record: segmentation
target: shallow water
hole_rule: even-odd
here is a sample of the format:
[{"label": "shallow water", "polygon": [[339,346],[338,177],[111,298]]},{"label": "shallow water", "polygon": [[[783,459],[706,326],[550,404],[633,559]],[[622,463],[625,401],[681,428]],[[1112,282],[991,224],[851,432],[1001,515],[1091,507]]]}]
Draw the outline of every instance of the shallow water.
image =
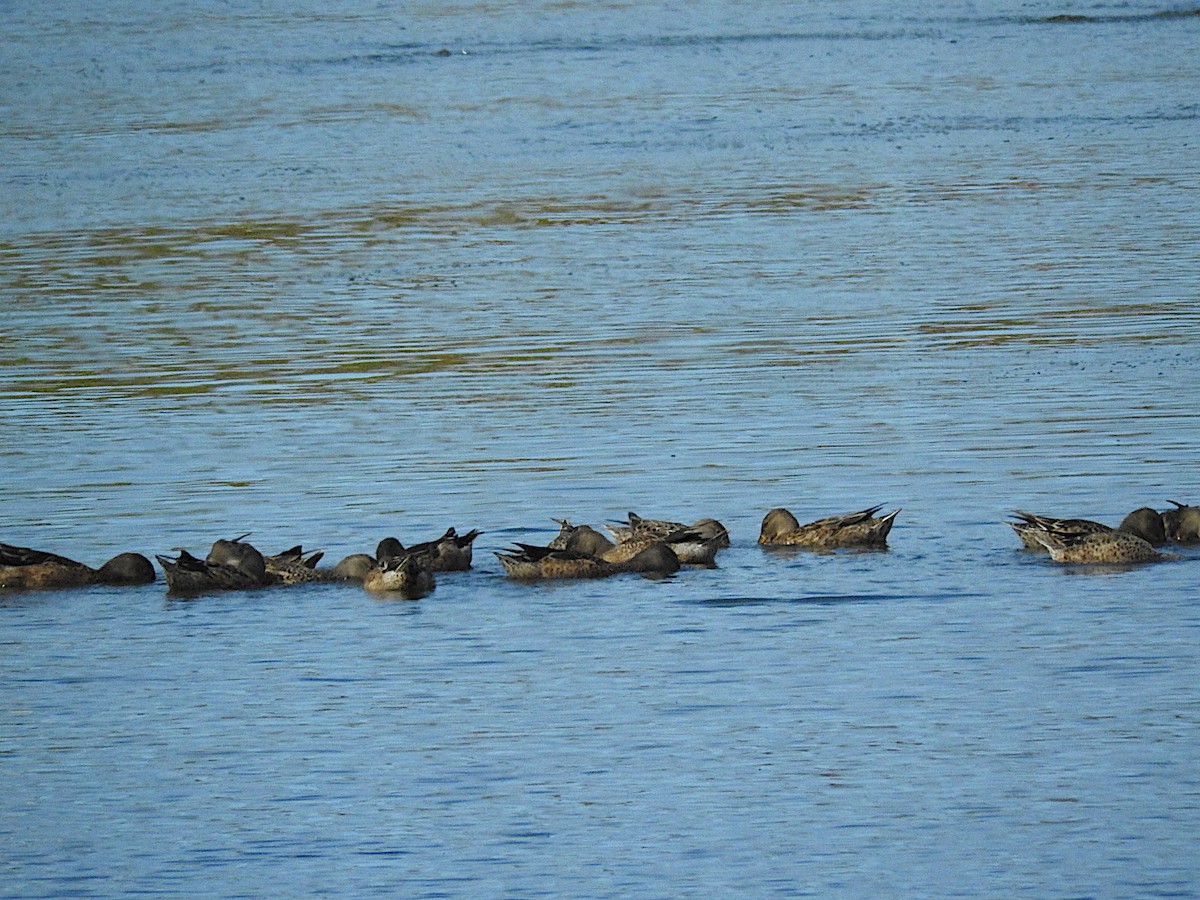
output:
[{"label": "shallow water", "polygon": [[[408,542],[480,527],[475,566],[416,603],[383,603],[342,585],[175,600],[158,585],[0,596],[3,896],[392,892],[403,896],[1185,895],[1199,892],[1196,558],[1127,571],[1068,571],[1022,551],[1002,520],[1013,507],[1117,521],[1134,507],[1196,500],[1200,155],[1196,151],[1199,16],[1182,7],[1084,4],[893,10],[874,4],[426,4],[398,11],[349,1],[331,7],[14,4],[0,55],[0,472],[0,539],[99,563],[126,548],[151,555],[243,533],[270,552],[302,541],[336,559],[393,534]],[[555,534],[554,516],[599,524],[633,511],[656,516],[722,519],[734,536],[716,571],[686,571],[668,580],[525,586],[505,581],[491,551]],[[765,552],[753,543],[764,511],[780,504],[808,519],[878,503],[903,507],[887,554]]]}]

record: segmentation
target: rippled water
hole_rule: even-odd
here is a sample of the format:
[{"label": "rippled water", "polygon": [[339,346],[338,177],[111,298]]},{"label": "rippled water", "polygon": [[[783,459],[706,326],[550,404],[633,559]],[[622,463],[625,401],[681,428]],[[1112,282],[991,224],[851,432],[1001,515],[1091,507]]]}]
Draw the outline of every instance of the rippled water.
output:
[{"label": "rippled water", "polygon": [[[330,4],[9,4],[0,56],[0,539],[98,563],[124,549],[156,554],[246,532],[270,552],[302,541],[335,559],[393,534],[408,542],[478,526],[477,564],[418,603],[384,604],[342,585],[175,600],[158,585],[0,597],[3,896],[378,893],[407,896],[1196,895],[1200,807],[1196,557],[1131,571],[1069,572],[1020,551],[1002,519],[1015,507],[1116,521],[1134,507],[1197,500],[1200,189],[1198,15],[1187,7],[1077,2],[895,8],[882,4],[444,3],[392,7],[349,1]],[[526,586],[506,582],[490,551],[554,534],[553,516],[598,523],[632,511],[681,519],[720,517],[734,535],[717,568],[662,580]],[[878,503],[904,507],[886,554],[767,553],[753,544],[763,512],[781,504],[808,519]]]}]

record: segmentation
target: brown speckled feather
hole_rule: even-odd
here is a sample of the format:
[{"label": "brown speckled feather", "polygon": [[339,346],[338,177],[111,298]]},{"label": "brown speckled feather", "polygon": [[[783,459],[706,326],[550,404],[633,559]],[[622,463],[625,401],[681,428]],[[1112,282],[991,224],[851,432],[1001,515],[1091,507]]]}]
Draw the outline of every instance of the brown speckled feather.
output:
[{"label": "brown speckled feather", "polygon": [[764,518],[759,539],[760,545],[797,546],[818,549],[831,549],[849,547],[884,548],[899,508],[883,517],[874,517],[883,506],[876,506],[855,513],[826,517],[800,526],[789,510],[778,508],[770,511]]},{"label": "brown speckled feather", "polygon": [[1122,564],[1158,561],[1167,557],[1143,539],[1131,534],[1115,530],[1104,532],[1071,532],[1064,529],[1045,532],[1034,532],[1036,537],[1048,551],[1055,562],[1073,564]]},{"label": "brown speckled feather", "polygon": [[413,554],[389,559],[376,566],[367,572],[363,580],[363,588],[369,592],[395,594],[403,599],[412,600],[421,599],[436,587],[433,571],[427,566],[425,556]]}]

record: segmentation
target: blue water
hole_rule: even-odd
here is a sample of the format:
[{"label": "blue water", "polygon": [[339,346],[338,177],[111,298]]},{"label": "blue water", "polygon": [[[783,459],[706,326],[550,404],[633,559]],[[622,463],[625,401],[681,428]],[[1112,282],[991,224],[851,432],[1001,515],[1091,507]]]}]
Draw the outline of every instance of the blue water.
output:
[{"label": "blue water", "polygon": [[[339,4],[8,4],[0,69],[0,541],[61,552],[93,565],[124,549],[152,555],[245,533],[271,553],[302,541],[335,560],[393,533],[408,543],[480,527],[474,571],[449,574],[419,603],[379,602],[353,586],[325,585],[178,600],[156,585],[0,595],[0,896],[260,895],[539,896],[1193,896],[1200,892],[1200,713],[1196,555],[1127,571],[1075,571],[1023,552],[1003,520],[1013,507],[1115,522],[1134,507],[1198,500],[1200,317],[1195,275],[1200,235],[1198,16],[1185,7],[1080,2],[896,8],[882,4],[418,4],[399,9],[348,0]],[[554,536],[554,516],[599,524],[631,511],[689,521],[715,515],[734,537],[715,570],[534,587],[506,581],[491,551]],[[762,514],[782,504],[804,519],[878,504],[903,507],[886,554],[767,552],[754,544]]]}]

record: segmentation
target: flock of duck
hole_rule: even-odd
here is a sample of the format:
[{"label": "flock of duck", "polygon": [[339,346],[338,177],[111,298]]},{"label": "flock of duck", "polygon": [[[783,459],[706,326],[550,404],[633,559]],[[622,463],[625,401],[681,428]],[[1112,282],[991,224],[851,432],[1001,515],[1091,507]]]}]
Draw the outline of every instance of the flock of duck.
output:
[{"label": "flock of duck", "polygon": [[[186,595],[208,592],[327,581],[360,583],[366,591],[417,600],[435,589],[437,573],[469,570],[472,566],[473,544],[481,532],[473,529],[461,535],[452,527],[436,539],[407,547],[394,537],[381,539],[373,555],[356,552],[329,568],[318,568],[323,552],[306,553],[300,545],[275,555],[265,555],[242,537],[217,540],[203,560],[180,548],[176,557],[157,555],[169,592]],[[600,578],[630,572],[652,577],[668,576],[684,566],[715,567],[718,551],[730,545],[728,529],[715,519],[705,518],[690,524],[641,517],[631,511],[624,522],[599,529],[559,519],[560,533],[546,546],[516,543],[512,548],[495,553],[506,575],[519,580]],[[1079,565],[1144,563],[1173,557],[1157,548],[1167,543],[1200,544],[1200,508],[1171,501],[1173,508],[1160,512],[1147,506],[1133,511],[1115,528],[1088,519],[1052,517],[1017,511],[1009,523],[1026,549],[1048,553],[1054,562]],[[95,584],[132,585],[155,582],[156,572],[150,561],[139,553],[121,553],[97,569],[56,554],[0,543],[0,590],[51,589]],[[884,550],[899,509],[881,516],[882,505],[852,513],[825,517],[802,525],[788,509],[774,508],[764,516],[758,539],[759,545],[827,550],[843,549]]]}]

